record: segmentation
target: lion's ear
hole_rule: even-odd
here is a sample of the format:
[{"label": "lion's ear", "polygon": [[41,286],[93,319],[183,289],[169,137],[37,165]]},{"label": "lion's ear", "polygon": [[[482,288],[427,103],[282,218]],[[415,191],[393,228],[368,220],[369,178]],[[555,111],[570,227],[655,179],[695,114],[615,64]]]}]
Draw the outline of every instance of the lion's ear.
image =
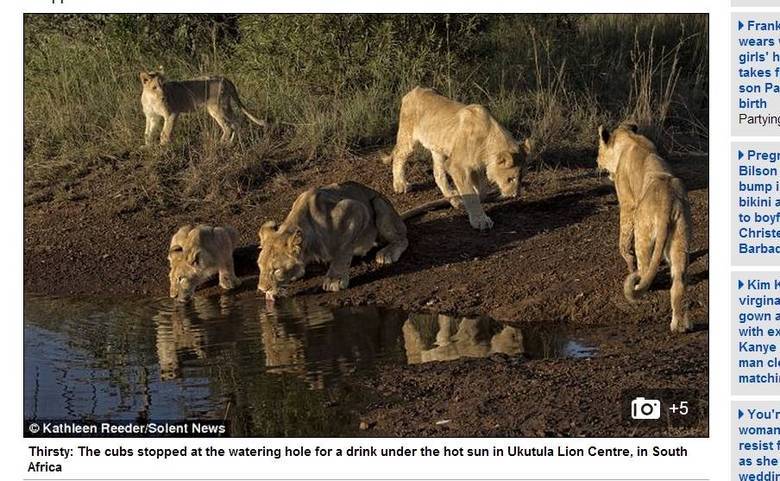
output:
[{"label": "lion's ear", "polygon": [[147,72],[143,71],[141,73],[140,71],[139,77],[142,83],[143,84],[144,84],[148,83],[151,79],[151,77]]},{"label": "lion's ear", "polygon": [[533,144],[529,136],[524,141],[521,146],[521,150],[525,153],[526,156],[529,156],[531,153],[533,148]]},{"label": "lion's ear", "polygon": [[625,129],[629,130],[634,133],[638,133],[638,125],[632,122],[622,122],[621,126]]},{"label": "lion's ear", "polygon": [[605,144],[609,142],[610,136],[610,135],[609,131],[604,128],[603,125],[599,125],[598,130],[600,142]]},{"label": "lion's ear", "polygon": [[299,256],[301,252],[303,240],[302,230],[297,229],[291,233],[288,239],[287,244],[290,254],[294,256]]},{"label": "lion's ear", "polygon": [[273,221],[266,221],[261,227],[258,232],[258,237],[260,241],[261,246],[267,240],[268,236],[274,233],[276,229],[276,223]]},{"label": "lion's ear", "polygon": [[514,160],[513,155],[507,152],[503,152],[498,155],[496,160],[496,164],[503,167],[509,167],[513,164]]},{"label": "lion's ear", "polygon": [[201,258],[200,251],[200,249],[189,256],[189,262],[191,266],[195,267],[199,267]]}]

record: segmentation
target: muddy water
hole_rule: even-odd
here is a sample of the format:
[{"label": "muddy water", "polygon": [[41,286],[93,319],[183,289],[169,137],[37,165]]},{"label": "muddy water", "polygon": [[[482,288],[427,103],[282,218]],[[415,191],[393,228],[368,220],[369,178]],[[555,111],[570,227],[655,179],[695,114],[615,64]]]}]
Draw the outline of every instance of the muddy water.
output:
[{"label": "muddy water", "polygon": [[389,363],[414,364],[500,354],[522,358],[590,357],[595,351],[588,345],[568,337],[561,325],[508,326],[488,319],[458,318],[433,314],[414,314],[372,306],[336,308],[321,307],[301,300],[285,300],[269,305],[262,299],[237,299],[231,296],[197,297],[188,305],[178,305],[167,299],[118,301],[27,296],[24,304],[24,401],[25,419],[148,420],[228,419],[232,435],[275,436],[345,435],[357,428],[355,409],[371,399],[349,386],[356,373],[367,375]]}]

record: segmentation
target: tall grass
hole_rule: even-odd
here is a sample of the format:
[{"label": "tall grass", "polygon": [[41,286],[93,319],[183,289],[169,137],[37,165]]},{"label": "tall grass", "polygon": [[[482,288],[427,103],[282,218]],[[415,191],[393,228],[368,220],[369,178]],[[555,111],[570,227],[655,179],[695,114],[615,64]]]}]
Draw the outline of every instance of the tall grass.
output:
[{"label": "tall grass", "polygon": [[[120,159],[117,175],[126,175],[128,194],[156,206],[185,202],[246,202],[273,175],[351,153],[389,148],[394,140],[400,97],[414,85],[428,85],[461,102],[485,104],[518,138],[532,137],[540,165],[579,162],[595,148],[595,126],[632,119],[666,148],[687,148],[704,145],[708,122],[708,23],[702,15],[89,15],[25,16],[25,177],[28,197],[46,189],[56,189],[106,168],[106,156]],[[247,107],[272,123],[268,130],[245,127],[239,143],[231,148],[217,144],[219,130],[205,113],[185,116],[177,127],[176,142],[172,147],[141,150],[144,119],[140,109],[138,71],[161,67],[171,79],[218,73],[233,78]],[[122,170],[126,162],[136,167]]]}]

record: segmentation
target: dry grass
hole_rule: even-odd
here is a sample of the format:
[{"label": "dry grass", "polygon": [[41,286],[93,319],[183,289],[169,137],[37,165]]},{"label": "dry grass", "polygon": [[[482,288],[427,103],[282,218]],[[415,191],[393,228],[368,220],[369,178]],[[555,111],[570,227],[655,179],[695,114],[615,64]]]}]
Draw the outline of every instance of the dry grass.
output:
[{"label": "dry grass", "polygon": [[[414,84],[429,85],[464,102],[484,103],[516,136],[533,138],[540,166],[583,162],[595,148],[595,126],[632,119],[665,148],[696,148],[707,143],[707,16],[697,15],[412,15],[184,16],[171,23],[153,15],[27,16],[25,20],[25,179],[27,202],[55,198],[85,176],[109,168],[105,158],[133,159],[141,170],[115,169],[129,196],[150,207],[206,202],[224,206],[257,201],[258,189],[271,180],[283,183],[284,173],[348,154],[360,154],[392,146],[400,97]],[[267,130],[245,125],[240,142],[230,147],[218,144],[218,128],[205,113],[185,116],[170,148],[141,149],[144,119],[140,109],[138,71],[162,65],[171,78],[221,73],[233,79],[249,109],[272,122]]]}]

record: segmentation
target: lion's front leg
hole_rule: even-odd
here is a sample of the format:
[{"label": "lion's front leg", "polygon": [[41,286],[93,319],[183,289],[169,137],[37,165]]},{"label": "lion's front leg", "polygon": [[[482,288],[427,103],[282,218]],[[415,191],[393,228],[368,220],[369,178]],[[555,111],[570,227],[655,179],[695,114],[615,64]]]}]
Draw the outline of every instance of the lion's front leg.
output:
[{"label": "lion's front leg", "polygon": [[620,229],[619,250],[620,254],[624,259],[627,265],[628,271],[631,273],[636,271],[636,258],[633,251],[634,235],[634,209],[621,208],[620,213]]},{"label": "lion's front leg", "polygon": [[393,184],[394,192],[399,193],[405,193],[409,191],[410,185],[407,181],[405,175],[405,167],[409,154],[404,152],[399,153],[397,148],[392,157],[392,164]]},{"label": "lion's front leg", "polygon": [[336,291],[347,288],[349,284],[349,270],[353,256],[361,244],[361,236],[371,221],[372,216],[367,206],[357,201],[350,199],[346,199],[338,202],[330,213],[330,221],[341,243],[333,255],[323,283],[323,290],[328,291]]},{"label": "lion's front leg", "polygon": [[145,121],[144,144],[148,147],[151,143],[152,119],[150,115],[146,114],[145,117]]},{"label": "lion's front leg", "polygon": [[168,144],[171,140],[175,124],[177,118],[177,114],[173,113],[164,118],[164,122],[160,138],[160,145]]},{"label": "lion's front leg", "polygon": [[161,123],[162,118],[155,114],[151,113],[145,115],[146,119],[146,124],[144,138],[144,142],[146,146],[151,146],[154,142],[154,138],[156,134],[160,129],[162,122]]},{"label": "lion's front leg", "polygon": [[234,262],[231,253],[230,258],[226,260],[225,264],[219,271],[219,284],[223,289],[230,290],[239,287],[241,283],[239,278],[235,275]]},{"label": "lion's front leg", "polygon": [[443,154],[432,151],[433,163],[433,171],[435,182],[437,186],[443,195],[450,203],[455,208],[460,208],[462,203],[459,195],[451,188],[444,165],[446,158]]},{"label": "lion's front leg", "polygon": [[479,194],[475,186],[475,173],[456,170],[450,173],[465,209],[468,215],[470,224],[473,228],[480,230],[488,230],[492,228],[494,224],[492,220],[486,215],[481,205]]},{"label": "lion's front leg", "polygon": [[348,249],[348,252],[341,253],[335,258],[331,262],[323,283],[323,290],[330,292],[333,292],[348,288],[349,282],[349,270],[352,258],[352,251]]}]

